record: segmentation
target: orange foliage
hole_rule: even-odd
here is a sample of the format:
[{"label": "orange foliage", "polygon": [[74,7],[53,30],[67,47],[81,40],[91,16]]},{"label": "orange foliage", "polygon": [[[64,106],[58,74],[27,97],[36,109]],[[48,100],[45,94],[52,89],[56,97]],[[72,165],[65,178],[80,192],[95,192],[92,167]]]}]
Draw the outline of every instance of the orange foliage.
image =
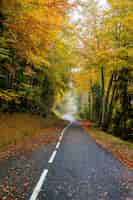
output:
[{"label": "orange foliage", "polygon": [[99,75],[97,70],[93,68],[85,71],[81,71],[80,73],[75,73],[73,76],[73,80],[76,86],[79,91],[86,91],[90,90],[91,86],[98,81],[98,77]]},{"label": "orange foliage", "polygon": [[34,58],[35,56],[39,56],[46,57],[46,55],[41,55],[42,51],[46,51],[47,49],[52,48],[52,46],[54,42],[57,35],[61,29],[63,24],[63,19],[65,16],[65,12],[68,5],[67,1],[65,0],[59,1],[61,0],[38,0],[40,1],[34,0],[36,1],[30,0],[25,0],[21,2],[18,0],[14,0],[9,10],[9,19],[7,19],[7,23],[13,34],[15,46],[18,49],[19,55],[27,59],[31,62],[34,62]]}]

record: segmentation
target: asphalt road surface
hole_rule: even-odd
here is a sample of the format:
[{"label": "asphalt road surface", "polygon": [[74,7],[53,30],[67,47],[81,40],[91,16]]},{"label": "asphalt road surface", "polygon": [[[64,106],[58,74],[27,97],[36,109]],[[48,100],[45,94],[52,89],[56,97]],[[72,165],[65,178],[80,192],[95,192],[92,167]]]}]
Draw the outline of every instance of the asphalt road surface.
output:
[{"label": "asphalt road surface", "polygon": [[133,199],[133,194],[131,190],[128,186],[126,182],[127,177],[133,178],[133,173],[126,168],[110,154],[96,145],[94,141],[85,133],[83,129],[76,124],[72,124],[65,131],[63,138],[57,152],[52,154],[52,160],[47,167],[48,171],[40,192],[37,199],[40,200],[96,200],[104,199],[111,200],[118,200]]},{"label": "asphalt road surface", "polygon": [[[133,200],[133,182],[130,180],[133,180],[133,171],[129,169],[123,165],[109,153],[96,144],[84,130],[76,123],[72,123],[62,132],[60,137],[58,143],[51,146],[45,147],[45,150],[41,149],[33,154],[29,160],[35,161],[32,164],[32,168],[36,168],[36,173],[31,175],[32,170],[29,171],[29,176],[32,176],[33,184],[29,190],[24,200],[88,200]],[[21,163],[23,166],[24,168],[24,163]]]}]

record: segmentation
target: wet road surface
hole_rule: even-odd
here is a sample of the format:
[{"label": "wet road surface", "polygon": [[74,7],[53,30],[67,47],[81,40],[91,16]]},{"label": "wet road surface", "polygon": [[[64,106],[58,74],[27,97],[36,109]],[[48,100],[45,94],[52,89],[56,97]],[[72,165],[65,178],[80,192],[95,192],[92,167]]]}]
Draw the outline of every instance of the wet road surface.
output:
[{"label": "wet road surface", "polygon": [[48,166],[48,174],[46,179],[43,185],[40,193],[37,200],[101,200],[128,200],[133,199],[132,185],[128,183],[128,179],[133,178],[133,172],[129,170],[125,167],[109,153],[102,149],[86,134],[82,128],[75,124],[72,124],[66,131],[61,145],[52,164]]},{"label": "wet road surface", "polygon": [[[13,159],[9,159],[3,162],[0,162],[0,198],[1,196],[1,187],[4,180],[12,185],[16,185],[16,197],[15,194],[15,189],[9,191],[11,196],[14,192],[13,200],[29,200],[40,177],[44,169],[48,169],[48,172],[45,180],[41,186],[41,190],[37,196],[36,200],[133,200],[133,172],[123,165],[117,160],[109,153],[96,144],[84,130],[77,124],[73,123],[65,130],[63,138],[60,145],[58,147],[55,157],[53,157],[52,162],[48,163],[51,156],[55,150],[56,144],[48,145],[39,149],[31,154],[22,157],[18,157]],[[25,183],[30,183],[29,186]]]}]

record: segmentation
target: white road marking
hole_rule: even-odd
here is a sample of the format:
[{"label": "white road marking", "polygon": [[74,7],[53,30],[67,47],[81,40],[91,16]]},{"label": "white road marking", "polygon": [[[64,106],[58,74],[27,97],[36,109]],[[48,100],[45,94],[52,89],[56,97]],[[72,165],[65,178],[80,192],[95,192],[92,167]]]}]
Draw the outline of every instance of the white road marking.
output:
[{"label": "white road marking", "polygon": [[59,138],[59,142],[61,142],[63,138],[65,132],[68,127],[69,129],[69,126],[73,123],[69,123],[63,130],[61,133],[60,137]]},{"label": "white road marking", "polygon": [[61,137],[63,137],[66,130],[70,127],[72,123],[69,123],[63,130],[61,133]]},{"label": "white road marking", "polygon": [[61,133],[61,137],[65,136],[64,135],[64,131],[67,129],[63,129],[65,130]]},{"label": "white road marking", "polygon": [[60,145],[60,142],[58,142],[56,146],[56,149],[58,149]]},{"label": "white road marking", "polygon": [[[43,184],[45,180],[48,173],[48,169],[44,169],[44,170],[41,175],[39,180],[36,185],[31,196],[29,200],[37,200],[38,195],[40,192]],[[59,148],[60,144],[61,141],[64,135],[64,133],[66,130],[72,123],[69,124],[65,127],[61,133],[60,138],[59,136],[59,140],[56,146],[56,149]],[[51,156],[48,162],[48,163],[52,163],[56,155],[57,151],[57,150],[54,150],[54,151]]]},{"label": "white road marking", "polygon": [[57,152],[56,149],[52,154],[48,162],[48,163],[52,163],[53,162]]},{"label": "white road marking", "polygon": [[34,190],[29,200],[36,200],[38,195],[45,180],[48,172],[48,169],[44,169],[43,173],[42,173],[38,182],[34,189]]},{"label": "white road marking", "polygon": [[62,141],[63,137],[61,135],[59,138],[60,143]]}]

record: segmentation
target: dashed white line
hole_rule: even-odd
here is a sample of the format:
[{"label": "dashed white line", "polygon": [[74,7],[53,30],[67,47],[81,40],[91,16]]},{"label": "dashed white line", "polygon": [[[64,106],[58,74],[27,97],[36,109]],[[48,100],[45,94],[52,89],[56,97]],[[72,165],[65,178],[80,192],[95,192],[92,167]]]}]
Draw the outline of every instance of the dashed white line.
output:
[{"label": "dashed white line", "polygon": [[46,178],[48,171],[48,169],[44,169],[43,173],[42,173],[38,182],[37,185],[36,185],[34,190],[29,200],[36,200],[39,193],[41,189],[42,185],[44,182]]},{"label": "dashed white line", "polygon": [[[61,141],[63,138],[64,134],[66,130],[71,124],[72,123],[69,124],[65,127],[61,133],[60,138],[59,136],[59,140],[56,146],[56,150],[57,149],[58,149],[61,143]],[[58,151],[55,150],[51,156],[48,162],[48,163],[52,163],[54,159],[57,152]]]},{"label": "dashed white line", "polygon": [[56,149],[52,154],[48,162],[48,163],[52,163],[53,162],[57,152]]},{"label": "dashed white line", "polygon": [[61,133],[61,137],[65,136],[64,135],[64,131],[67,129],[63,129],[65,130]]},{"label": "dashed white line", "polygon": [[63,137],[61,135],[59,138],[60,143],[62,141]]},{"label": "dashed white line", "polygon": [[62,139],[66,130],[67,128],[68,130],[69,126],[73,123],[69,123],[63,130],[61,133],[60,138],[59,136],[59,140],[63,140]]},{"label": "dashed white line", "polygon": [[56,146],[56,149],[58,149],[60,145],[60,141],[59,141]]},{"label": "dashed white line", "polygon": [[[38,195],[40,192],[43,184],[45,180],[48,173],[48,169],[44,169],[44,170],[41,175],[39,180],[35,187],[31,196],[29,200],[37,200]],[[59,136],[59,140],[56,146],[56,149],[58,149],[60,145],[62,138],[63,140],[64,133],[66,130],[72,123],[71,123],[65,127],[61,133],[60,138]],[[57,150],[54,150],[48,162],[48,163],[52,163],[53,162],[57,152]]]},{"label": "dashed white line", "polygon": [[71,123],[69,124],[65,127],[61,133],[60,137],[59,138],[59,142],[61,142],[63,138],[65,132],[67,128],[70,128],[68,127],[72,124]]}]

